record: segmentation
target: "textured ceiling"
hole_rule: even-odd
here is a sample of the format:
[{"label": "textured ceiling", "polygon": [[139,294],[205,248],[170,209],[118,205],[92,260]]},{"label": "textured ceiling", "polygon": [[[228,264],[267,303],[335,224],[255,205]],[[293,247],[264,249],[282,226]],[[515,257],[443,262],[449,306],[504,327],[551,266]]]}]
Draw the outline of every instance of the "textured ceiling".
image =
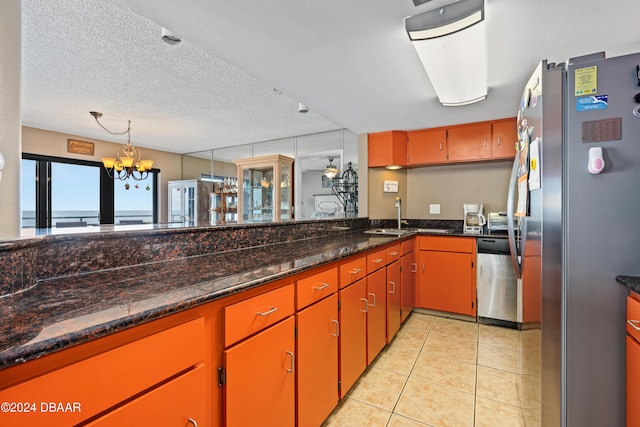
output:
[{"label": "textured ceiling", "polygon": [[188,152],[336,129],[341,127],[313,112],[302,114],[298,112],[298,102],[225,62],[187,40],[174,47],[161,42],[161,27],[137,14],[124,4],[111,1],[87,0],[24,0],[23,5],[23,125],[31,126],[109,140],[117,140],[98,127],[88,111],[101,111],[104,115],[101,120],[110,130],[120,131],[126,128],[127,120],[132,120],[132,142],[141,146],[156,147],[175,152]]},{"label": "textured ceiling", "polygon": [[[640,33],[637,29],[637,0],[619,0],[614,3],[597,0],[486,0],[489,50],[489,95],[486,101],[466,107],[441,108],[403,28],[403,18],[453,0],[434,0],[415,8],[411,0],[326,0],[315,2],[296,0],[245,0],[241,2],[214,0],[182,0],[177,2],[142,0],[23,0],[23,81],[22,118],[25,125],[114,141],[94,123],[87,111],[102,111],[104,124],[118,131],[131,119],[133,144],[178,152],[189,152],[345,128],[357,134],[392,129],[413,129],[514,116],[523,85],[539,60],[562,61],[570,57],[601,51],[613,56],[640,51]],[[184,43],[173,47],[160,42],[161,24],[182,37]],[[297,113],[298,100],[312,108],[309,114]]]}]

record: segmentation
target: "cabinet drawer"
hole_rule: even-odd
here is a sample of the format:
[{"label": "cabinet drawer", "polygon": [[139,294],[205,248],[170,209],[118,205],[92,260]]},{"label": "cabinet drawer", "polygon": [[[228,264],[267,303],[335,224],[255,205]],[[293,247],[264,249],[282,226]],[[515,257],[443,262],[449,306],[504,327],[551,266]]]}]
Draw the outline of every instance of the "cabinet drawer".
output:
[{"label": "cabinet drawer", "polygon": [[324,298],[325,297],[338,291],[338,268],[335,267],[296,281],[296,307],[298,310]]},{"label": "cabinet drawer", "polygon": [[630,295],[627,299],[627,318],[626,329],[627,333],[633,337],[640,342],[640,300],[633,298]]},{"label": "cabinet drawer", "polygon": [[382,249],[371,253],[366,256],[367,262],[367,275],[386,265],[386,249]]},{"label": "cabinet drawer", "polygon": [[127,404],[101,417],[86,426],[89,427],[100,427],[134,425],[174,426],[189,425],[185,420],[192,419],[200,425],[206,425],[206,374],[204,364],[195,369],[147,393]]},{"label": "cabinet drawer", "polygon": [[397,244],[386,248],[386,254],[385,261],[386,259],[386,264],[389,264],[395,261],[400,259],[401,255],[401,249],[400,244]]},{"label": "cabinet drawer", "polygon": [[[20,413],[2,414],[2,425],[21,426],[50,425],[74,425],[111,407],[157,384],[178,373],[204,361],[205,353],[205,323],[202,317],[193,320],[54,371],[0,392],[0,401],[21,402],[36,402],[37,409],[34,413],[26,414]],[[41,402],[70,402],[70,409],[74,408],[74,402],[80,405],[77,411],[61,412],[41,411]]]},{"label": "cabinet drawer", "polygon": [[339,285],[340,289],[341,289],[352,283],[365,277],[367,273],[367,263],[366,256],[363,256],[344,263],[339,266]]},{"label": "cabinet drawer", "polygon": [[249,299],[233,305],[224,308],[224,312],[225,348],[238,341],[275,323],[293,314],[294,310],[294,285],[290,284],[283,287]]},{"label": "cabinet drawer", "polygon": [[448,252],[454,252],[473,253],[476,242],[475,243],[475,238],[457,237],[431,236],[421,236],[419,239],[419,246],[420,250],[430,250]]},{"label": "cabinet drawer", "polygon": [[412,251],[414,251],[416,238],[410,238],[412,239],[405,240],[401,242],[401,254],[404,255]]}]

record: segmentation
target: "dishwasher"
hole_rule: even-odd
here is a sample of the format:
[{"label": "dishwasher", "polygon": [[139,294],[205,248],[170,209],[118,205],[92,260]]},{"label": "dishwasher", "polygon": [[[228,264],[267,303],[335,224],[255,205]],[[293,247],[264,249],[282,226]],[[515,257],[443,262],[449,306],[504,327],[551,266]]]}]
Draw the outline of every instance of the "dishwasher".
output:
[{"label": "dishwasher", "polygon": [[518,329],[521,323],[519,295],[519,284],[511,262],[508,239],[502,238],[477,237],[477,275],[476,279],[477,297],[477,322]]}]

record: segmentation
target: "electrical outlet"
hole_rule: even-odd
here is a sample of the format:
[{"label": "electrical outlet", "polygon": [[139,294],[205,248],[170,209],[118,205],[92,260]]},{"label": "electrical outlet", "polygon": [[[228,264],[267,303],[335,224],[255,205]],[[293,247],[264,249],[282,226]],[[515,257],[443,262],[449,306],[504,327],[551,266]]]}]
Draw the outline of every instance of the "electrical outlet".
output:
[{"label": "electrical outlet", "polygon": [[429,213],[432,214],[440,214],[440,204],[430,204],[429,207]]}]

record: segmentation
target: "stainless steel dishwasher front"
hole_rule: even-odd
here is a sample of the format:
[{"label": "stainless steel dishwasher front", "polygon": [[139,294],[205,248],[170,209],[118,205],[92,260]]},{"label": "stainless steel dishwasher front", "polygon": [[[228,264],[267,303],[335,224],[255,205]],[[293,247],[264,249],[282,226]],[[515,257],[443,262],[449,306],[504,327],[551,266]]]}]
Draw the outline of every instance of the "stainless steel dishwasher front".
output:
[{"label": "stainless steel dishwasher front", "polygon": [[509,254],[508,240],[503,238],[477,237],[477,275],[476,279],[477,297],[477,314],[479,322],[509,327],[518,328],[521,321],[519,317],[519,295],[518,284]]}]

